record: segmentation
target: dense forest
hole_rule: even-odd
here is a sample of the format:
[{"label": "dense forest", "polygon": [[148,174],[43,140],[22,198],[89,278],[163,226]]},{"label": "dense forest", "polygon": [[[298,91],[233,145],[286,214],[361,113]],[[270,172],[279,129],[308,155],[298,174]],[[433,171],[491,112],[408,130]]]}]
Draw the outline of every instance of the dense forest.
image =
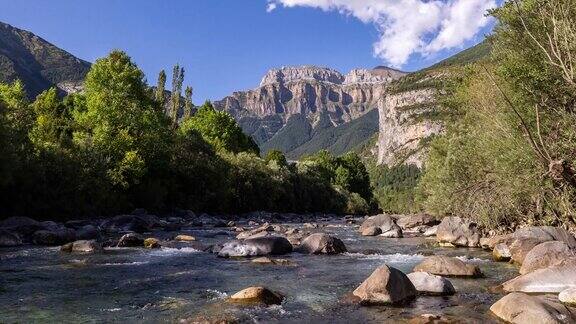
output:
[{"label": "dense forest", "polygon": [[2,215],[23,215],[54,219],[121,213],[137,207],[160,212],[172,211],[176,208],[210,212],[234,213],[257,210],[303,212],[366,213],[373,205],[369,179],[366,169],[357,155],[350,153],[338,158],[322,151],[297,164],[289,163],[279,151],[272,151],[264,158],[260,157],[258,148],[251,138],[247,137],[229,114],[215,110],[209,102],[198,108],[192,105],[193,88],[187,87],[182,98],[184,70],[175,65],[171,92],[165,91],[166,74],[162,71],[154,88],[146,84],[143,73],[124,52],[116,51],[95,62],[87,76],[83,93],[59,98],[56,88],[43,92],[32,102],[28,101],[26,91],[20,82],[0,85],[0,206]]}]

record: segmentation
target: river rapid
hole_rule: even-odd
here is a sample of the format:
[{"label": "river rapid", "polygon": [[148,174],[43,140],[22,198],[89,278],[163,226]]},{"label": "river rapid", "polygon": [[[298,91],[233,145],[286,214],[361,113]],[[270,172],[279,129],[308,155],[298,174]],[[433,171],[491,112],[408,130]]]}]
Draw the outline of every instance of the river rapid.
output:
[{"label": "river rapid", "polygon": [[[60,252],[59,248],[28,246],[0,249],[0,323],[166,323],[175,323],[205,315],[208,319],[216,316],[231,317],[247,323],[362,323],[404,322],[428,314],[441,315],[448,319],[464,323],[480,323],[499,322],[489,312],[489,306],[503,296],[491,288],[517,275],[517,268],[507,263],[491,262],[491,253],[478,249],[438,247],[434,238],[412,237],[397,239],[361,236],[354,225],[347,224],[343,218],[320,222],[320,228],[316,230],[336,236],[345,243],[349,253],[338,255],[303,255],[296,252],[280,257],[292,261],[293,265],[254,264],[249,258],[235,259],[218,258],[216,254],[201,251],[196,244],[184,244],[152,250],[137,248],[108,248],[101,254],[68,254]],[[378,306],[364,307],[348,301],[351,292],[379,266],[385,263],[408,274],[427,255],[443,255],[454,256],[478,265],[486,277],[477,279],[449,278],[458,292],[452,297],[420,296],[410,303],[400,306]],[[287,296],[282,305],[265,307],[259,306],[241,306],[226,301],[229,296],[249,286],[264,286]],[[235,238],[233,230],[189,227],[175,232],[154,232],[146,235],[166,239],[180,233],[194,235],[204,246],[225,242]],[[303,224],[290,223],[287,227],[302,227]]]}]

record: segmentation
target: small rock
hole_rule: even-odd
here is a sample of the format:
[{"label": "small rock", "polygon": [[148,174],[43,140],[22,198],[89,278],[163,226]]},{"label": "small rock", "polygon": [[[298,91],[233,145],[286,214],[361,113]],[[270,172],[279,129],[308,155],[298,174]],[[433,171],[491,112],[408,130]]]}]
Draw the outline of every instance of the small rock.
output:
[{"label": "small rock", "polygon": [[471,277],[476,278],[482,276],[482,272],[476,265],[468,264],[456,258],[441,256],[429,256],[414,268],[414,272],[426,272],[437,275],[460,277]]},{"label": "small rock", "polygon": [[561,291],[559,295],[558,294],[558,299],[563,303],[572,306],[576,306],[576,286],[575,288],[571,288]]},{"label": "small rock", "polygon": [[506,262],[510,260],[512,256],[512,255],[506,243],[498,243],[494,248],[492,252],[494,261],[502,261]]},{"label": "small rock", "polygon": [[188,235],[186,235],[180,234],[182,235],[177,235],[174,239],[174,240],[179,241],[183,241],[187,242],[192,241],[196,241],[196,238],[192,236]]},{"label": "small rock", "polygon": [[143,239],[138,235],[134,233],[129,233],[124,235],[120,238],[120,239],[117,244],[118,247],[140,247],[144,246],[144,239]]},{"label": "small rock", "polygon": [[102,245],[94,240],[79,240],[74,242],[68,243],[62,246],[60,250],[63,252],[74,253],[92,253],[99,252],[103,251]]},{"label": "small rock", "polygon": [[5,230],[0,230],[0,247],[12,247],[22,245],[22,241],[18,235]]},{"label": "small rock", "polygon": [[423,234],[423,236],[428,237],[435,236],[437,235],[438,225],[436,225],[427,229]]},{"label": "small rock", "polygon": [[378,227],[374,226],[364,228],[361,232],[361,235],[364,236],[376,236],[382,234],[382,230]]},{"label": "small rock", "polygon": [[435,295],[452,295],[456,292],[452,284],[448,279],[425,272],[414,272],[407,275],[410,280],[418,292],[421,293]]},{"label": "small rock", "polygon": [[156,249],[161,247],[160,241],[158,239],[154,238],[146,238],[143,243],[144,247],[150,249]]},{"label": "small rock", "polygon": [[385,265],[377,268],[359,287],[354,290],[353,295],[360,298],[362,304],[369,305],[394,304],[409,300],[415,297],[417,292],[414,286],[405,274],[399,270]]},{"label": "small rock", "polygon": [[238,292],[230,297],[231,301],[252,304],[278,305],[282,303],[284,296],[276,292],[274,292],[264,287],[249,287]]},{"label": "small rock", "polygon": [[299,249],[300,253],[315,254],[338,254],[348,252],[343,242],[339,239],[330,235],[322,233],[316,233],[309,236],[300,244]]},{"label": "small rock", "polygon": [[458,217],[445,217],[439,225],[436,236],[439,243],[450,243],[456,246],[471,247],[479,247],[480,234],[476,223],[469,220]]}]

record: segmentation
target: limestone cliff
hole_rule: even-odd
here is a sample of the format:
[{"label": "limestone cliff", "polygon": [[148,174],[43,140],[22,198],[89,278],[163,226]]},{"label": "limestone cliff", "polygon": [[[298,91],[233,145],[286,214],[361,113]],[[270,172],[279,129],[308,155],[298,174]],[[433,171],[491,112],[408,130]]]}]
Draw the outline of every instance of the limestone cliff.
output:
[{"label": "limestone cliff", "polygon": [[[361,117],[376,107],[386,91],[387,85],[392,81],[402,77],[405,73],[380,66],[372,70],[356,69],[345,75],[331,69],[308,66],[286,67],[269,71],[263,78],[258,88],[252,90],[237,92],[215,103],[216,108],[230,112],[246,132],[252,136],[264,151],[275,148],[283,151],[290,156],[291,152],[301,152],[297,149],[326,131],[325,130],[338,127]],[[291,157],[297,158],[299,154],[294,153]],[[316,150],[327,147],[317,147]]]},{"label": "limestone cliff", "polygon": [[440,121],[436,118],[438,111],[436,101],[437,90],[434,86],[434,80],[437,76],[430,75],[416,81],[408,86],[404,84],[402,89],[396,91],[392,90],[381,98],[378,104],[379,118],[378,163],[392,166],[400,164],[412,164],[422,168],[427,150],[427,145],[431,137],[442,132],[443,127]]}]

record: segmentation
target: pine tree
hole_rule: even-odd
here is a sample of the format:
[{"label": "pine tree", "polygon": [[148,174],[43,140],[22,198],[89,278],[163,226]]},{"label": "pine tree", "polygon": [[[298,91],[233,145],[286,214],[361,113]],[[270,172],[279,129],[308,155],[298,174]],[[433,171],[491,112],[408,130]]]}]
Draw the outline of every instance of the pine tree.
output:
[{"label": "pine tree", "polygon": [[192,116],[192,109],[193,105],[192,101],[193,89],[192,87],[188,86],[185,91],[185,117],[188,118]]},{"label": "pine tree", "polygon": [[165,92],[166,74],[164,70],[161,70],[158,77],[158,82],[156,90],[156,94],[155,96],[158,103],[163,106],[164,105],[165,97]]},{"label": "pine tree", "polygon": [[171,116],[174,124],[177,124],[178,118],[178,113],[180,106],[180,101],[182,90],[182,86],[184,78],[184,69],[177,64],[173,67],[172,91],[172,107]]}]

